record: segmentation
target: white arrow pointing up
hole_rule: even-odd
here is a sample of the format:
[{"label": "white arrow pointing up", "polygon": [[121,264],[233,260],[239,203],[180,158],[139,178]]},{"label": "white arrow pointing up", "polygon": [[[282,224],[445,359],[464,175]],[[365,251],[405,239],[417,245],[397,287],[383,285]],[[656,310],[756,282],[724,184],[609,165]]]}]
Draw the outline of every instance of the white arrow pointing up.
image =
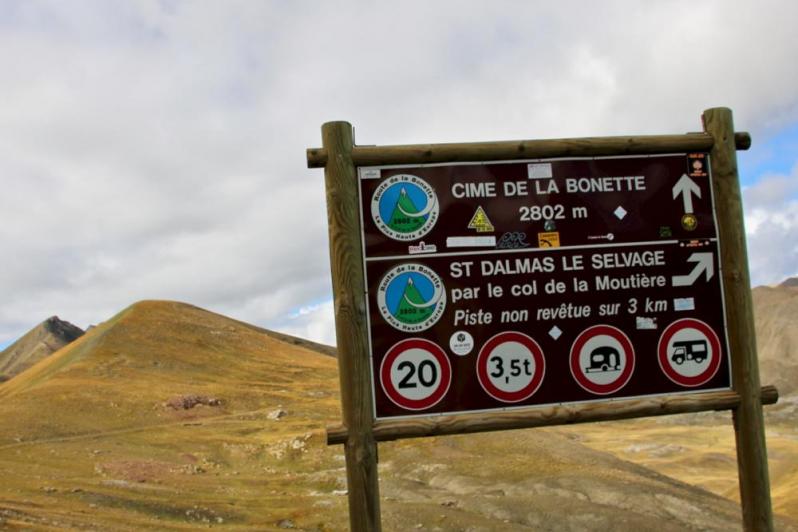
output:
[{"label": "white arrow pointing up", "polygon": [[700,277],[701,273],[706,272],[705,280],[708,281],[714,276],[714,265],[712,253],[694,253],[686,260],[689,262],[698,263],[688,275],[672,277],[672,286],[690,286]]},{"label": "white arrow pointing up", "polygon": [[692,194],[694,194],[699,198],[701,198],[701,192],[700,188],[693,180],[689,178],[687,174],[683,174],[672,189],[673,197],[675,199],[681,194],[683,197],[684,210],[685,214],[693,213]]}]

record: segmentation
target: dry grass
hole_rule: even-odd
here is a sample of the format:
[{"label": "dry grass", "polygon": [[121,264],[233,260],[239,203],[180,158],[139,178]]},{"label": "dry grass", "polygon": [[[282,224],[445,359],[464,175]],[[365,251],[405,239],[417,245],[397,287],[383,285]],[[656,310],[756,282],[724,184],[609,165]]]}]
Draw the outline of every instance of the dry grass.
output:
[{"label": "dry grass", "polygon": [[[707,413],[635,420],[556,429],[561,433],[570,435],[591,448],[610,452],[619,458],[639,464],[669,476],[700,487],[735,501],[739,501],[739,490],[734,433],[731,420],[731,413]],[[788,398],[782,407],[766,407],[772,414],[766,416],[766,434],[773,506],[775,512],[798,519],[798,421]]]},{"label": "dry grass", "polygon": [[[333,524],[341,519],[314,509],[314,497],[285,487],[297,478],[330,469],[340,471],[340,461],[322,443],[318,430],[325,420],[338,418],[336,360],[269,337],[256,329],[183,304],[147,301],[129,308],[27,372],[0,386],[0,465],[4,478],[0,491],[0,507],[6,510],[6,522],[72,528],[99,523],[115,529],[186,528],[210,522],[269,529],[282,518],[302,522],[306,514]],[[176,410],[164,404],[180,393],[220,397],[220,406],[198,405],[188,410]],[[280,420],[269,419],[268,414],[278,408],[288,411]],[[321,494],[331,492],[325,479],[317,486]],[[342,503],[333,498],[332,514]]]}]

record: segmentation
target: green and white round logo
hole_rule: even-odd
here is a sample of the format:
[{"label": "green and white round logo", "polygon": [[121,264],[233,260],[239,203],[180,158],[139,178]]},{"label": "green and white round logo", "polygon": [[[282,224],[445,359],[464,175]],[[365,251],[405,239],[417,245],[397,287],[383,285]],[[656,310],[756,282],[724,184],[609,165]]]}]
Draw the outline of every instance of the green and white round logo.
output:
[{"label": "green and white round logo", "polygon": [[376,188],[371,201],[371,213],[375,224],[380,231],[391,239],[402,241],[410,241],[418,239],[428,233],[436,223],[439,215],[439,205],[434,189],[424,180],[416,176],[408,174],[398,174],[387,178]]},{"label": "green and white round logo", "polygon": [[418,332],[426,330],[433,326],[443,314],[446,303],[446,291],[441,279],[434,271],[427,267],[416,263],[397,265],[385,274],[378,287],[377,301],[379,310],[384,319],[393,327],[404,332]]}]

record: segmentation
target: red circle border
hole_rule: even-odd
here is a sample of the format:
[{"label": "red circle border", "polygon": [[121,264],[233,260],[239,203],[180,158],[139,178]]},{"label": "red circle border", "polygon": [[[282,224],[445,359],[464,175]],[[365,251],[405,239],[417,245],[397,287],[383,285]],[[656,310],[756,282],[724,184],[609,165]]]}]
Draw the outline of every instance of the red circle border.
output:
[{"label": "red circle border", "polygon": [[[424,410],[430,408],[439,402],[446,394],[451,384],[452,376],[451,364],[444,350],[436,344],[428,340],[420,338],[408,338],[400,341],[392,346],[387,352],[381,363],[380,370],[380,384],[387,397],[396,405],[407,410]],[[419,348],[427,351],[435,357],[441,367],[441,382],[438,388],[427,398],[416,400],[409,399],[401,395],[391,382],[390,373],[392,363],[402,352],[415,348]]]},{"label": "red circle border", "polygon": [[[494,399],[507,403],[516,403],[531,397],[541,386],[545,373],[545,358],[539,344],[532,338],[522,333],[515,331],[505,331],[497,334],[490,338],[481,348],[476,362],[478,380],[484,391]],[[529,349],[535,361],[535,374],[527,386],[515,392],[504,392],[492,384],[487,373],[487,363],[489,356],[498,345],[508,341],[514,341],[520,343]]]},{"label": "red circle border", "polygon": [[[716,332],[705,322],[692,318],[684,318],[671,323],[663,332],[658,343],[657,351],[658,355],[657,359],[662,371],[672,382],[685,387],[695,387],[704,384],[713,378],[719,369],[722,358],[722,349],[720,340]],[[673,369],[667,359],[667,347],[670,340],[679,330],[688,327],[696,329],[705,334],[712,346],[714,356],[706,370],[701,374],[691,377],[680,375]]]}]

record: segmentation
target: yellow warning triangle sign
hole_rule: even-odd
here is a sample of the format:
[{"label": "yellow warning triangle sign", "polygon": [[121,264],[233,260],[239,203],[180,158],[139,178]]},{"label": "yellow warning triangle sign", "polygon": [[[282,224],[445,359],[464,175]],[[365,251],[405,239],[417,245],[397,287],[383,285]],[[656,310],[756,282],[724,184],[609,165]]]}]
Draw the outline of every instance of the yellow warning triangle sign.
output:
[{"label": "yellow warning triangle sign", "polygon": [[495,229],[484,210],[480,205],[477,209],[468,225],[468,229],[474,229],[478,232],[493,232]]}]

